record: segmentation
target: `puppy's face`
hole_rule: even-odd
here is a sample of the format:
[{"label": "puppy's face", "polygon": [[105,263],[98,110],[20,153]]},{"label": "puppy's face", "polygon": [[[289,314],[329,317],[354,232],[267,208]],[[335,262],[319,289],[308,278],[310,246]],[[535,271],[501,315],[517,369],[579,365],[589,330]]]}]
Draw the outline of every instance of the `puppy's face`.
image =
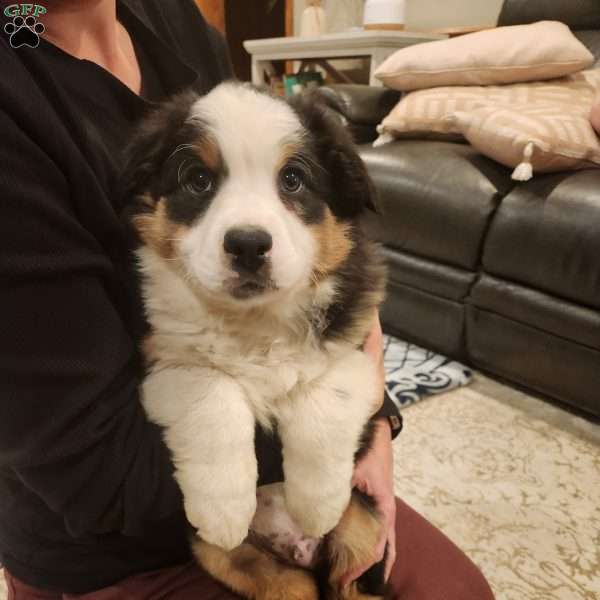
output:
[{"label": "puppy's face", "polygon": [[270,302],[279,295],[305,289],[334,271],[347,257],[352,247],[352,224],[364,205],[370,201],[370,186],[362,164],[341,126],[323,108],[306,101],[293,106],[242,85],[223,84],[202,98],[187,96],[172,101],[151,117],[133,145],[127,176],[128,193],[137,199],[129,208],[140,240],[181,273],[193,289],[219,300],[253,305]]}]

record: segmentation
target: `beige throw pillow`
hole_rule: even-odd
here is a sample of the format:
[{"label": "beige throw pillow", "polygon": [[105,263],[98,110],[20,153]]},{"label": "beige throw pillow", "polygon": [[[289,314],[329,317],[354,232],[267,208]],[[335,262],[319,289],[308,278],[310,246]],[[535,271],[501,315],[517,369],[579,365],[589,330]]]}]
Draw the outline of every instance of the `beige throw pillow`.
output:
[{"label": "beige throw pillow", "polygon": [[448,87],[414,92],[404,97],[379,126],[380,136],[374,145],[385,143],[397,137],[420,137],[425,133],[451,134],[463,136],[481,152],[510,167],[515,167],[514,179],[527,180],[535,171],[541,172],[590,167],[600,163],[600,144],[589,120],[591,108],[600,93],[600,69],[594,69],[552,81],[485,87]]},{"label": "beige throw pillow", "polygon": [[485,155],[509,167],[516,167],[511,178],[521,181],[529,180],[535,172],[547,172],[582,169],[593,166],[600,167],[600,142],[589,120],[589,115],[582,114],[578,111],[570,111],[557,105],[534,106],[527,104],[516,104],[510,107],[490,106],[478,108],[470,112],[457,112],[452,117],[454,125],[476,149]]},{"label": "beige throw pillow", "polygon": [[399,90],[406,91],[443,86],[462,85],[489,85],[556,78],[588,68],[593,64],[593,56],[565,24],[555,21],[543,21],[534,24],[502,27],[448,39],[410,46],[399,50],[389,57],[374,73],[386,86]]}]

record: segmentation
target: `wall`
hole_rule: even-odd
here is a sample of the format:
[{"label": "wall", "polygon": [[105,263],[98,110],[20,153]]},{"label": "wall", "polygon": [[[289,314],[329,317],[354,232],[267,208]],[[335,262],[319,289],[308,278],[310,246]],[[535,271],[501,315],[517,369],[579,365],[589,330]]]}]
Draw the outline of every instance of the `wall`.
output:
[{"label": "wall", "polygon": [[421,30],[452,27],[486,25],[495,25],[504,0],[408,0],[407,7],[407,25],[410,29]]},{"label": "wall", "polygon": [[[495,25],[503,0],[407,0],[407,24],[410,29],[425,29],[478,25]],[[294,0],[294,11],[295,31],[298,32],[299,22],[299,16],[305,5],[303,0]],[[324,5],[328,2],[339,2],[343,4],[346,0],[324,0]]]}]

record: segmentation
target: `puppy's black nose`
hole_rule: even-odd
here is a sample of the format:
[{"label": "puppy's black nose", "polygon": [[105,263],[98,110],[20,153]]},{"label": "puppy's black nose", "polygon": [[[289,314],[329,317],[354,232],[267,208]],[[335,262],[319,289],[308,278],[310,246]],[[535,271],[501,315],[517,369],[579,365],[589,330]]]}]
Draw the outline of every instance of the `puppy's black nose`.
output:
[{"label": "puppy's black nose", "polygon": [[225,252],[232,255],[234,268],[241,268],[251,272],[256,272],[265,263],[265,255],[272,247],[272,237],[268,232],[262,229],[246,229],[236,228],[226,232],[224,239],[224,246]]}]

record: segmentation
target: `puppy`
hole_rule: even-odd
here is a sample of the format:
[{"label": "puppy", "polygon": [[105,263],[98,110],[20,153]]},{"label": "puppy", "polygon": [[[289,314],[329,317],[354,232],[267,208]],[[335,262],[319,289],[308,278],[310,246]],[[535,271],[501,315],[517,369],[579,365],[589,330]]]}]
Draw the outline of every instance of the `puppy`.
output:
[{"label": "puppy", "polygon": [[[231,588],[249,598],[338,598],[339,578],[352,567],[369,561],[382,527],[370,499],[350,492],[355,455],[368,443],[368,423],[381,402],[375,365],[361,349],[383,296],[385,273],[378,251],[362,234],[357,221],[364,209],[372,205],[372,185],[346,131],[322,104],[304,98],[288,103],[241,84],[224,83],[202,98],[190,93],[176,97],[149,116],[131,145],[125,179],[129,219],[138,237],[137,258],[141,273],[144,305],[151,332],[143,345],[149,368],[143,387],[143,403],[149,419],[161,426],[175,466],[175,476],[183,494],[187,518],[198,534],[194,549],[201,565]],[[289,519],[304,535],[319,541],[309,562],[314,574],[273,556],[273,547],[265,548],[249,533],[251,523],[265,522],[257,508],[257,464],[254,448],[255,425],[278,434],[282,443],[285,480],[270,499],[280,498]],[[381,593],[381,564],[343,597],[360,598],[360,589]]]}]

